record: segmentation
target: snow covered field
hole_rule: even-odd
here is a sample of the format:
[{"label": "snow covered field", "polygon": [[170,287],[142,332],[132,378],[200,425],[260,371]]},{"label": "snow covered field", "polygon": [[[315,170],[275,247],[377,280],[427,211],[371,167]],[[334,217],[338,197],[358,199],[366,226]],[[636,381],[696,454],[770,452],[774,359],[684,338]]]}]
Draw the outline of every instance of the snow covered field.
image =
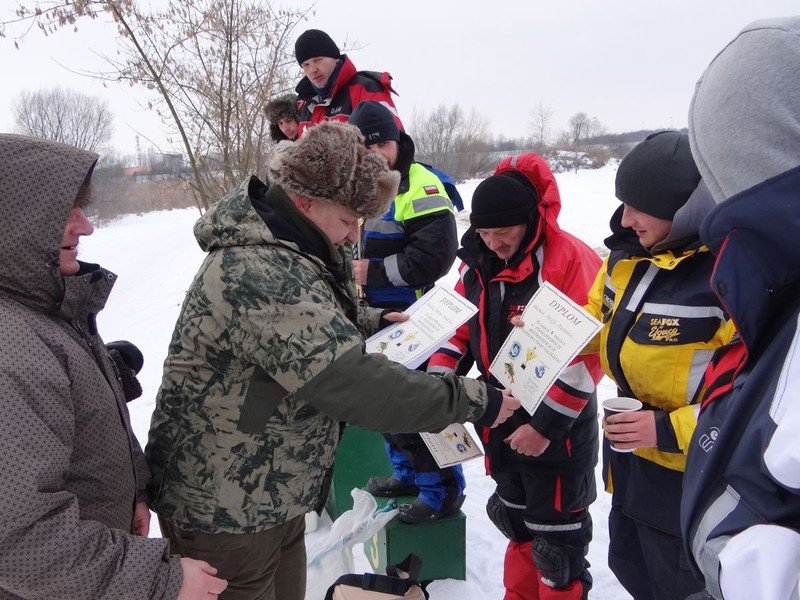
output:
[{"label": "snow covered field", "polygon": [[[119,278],[106,309],[100,315],[100,330],[105,340],[129,339],[140,347],[146,358],[140,378],[144,391],[143,397],[129,404],[135,431],[144,446],[170,336],[187,288],[204,256],[193,237],[192,226],[199,215],[195,208],[127,217],[98,229],[81,243],[81,260],[99,263],[118,274]],[[435,581],[429,588],[432,598],[458,598],[462,600],[485,600],[503,597],[502,566],[506,541],[485,516],[485,502],[493,490],[492,480],[484,475],[482,461],[476,460],[464,465],[468,484],[464,511],[467,515],[467,581]],[[618,202],[614,197],[615,164],[597,170],[557,175],[562,198],[561,227],[580,238],[595,249],[602,249],[603,239],[609,234],[608,221]],[[594,537],[589,554],[594,582],[591,597],[600,600],[616,600],[630,598],[617,583],[606,564],[607,517],[610,497],[598,488],[598,499],[591,508],[594,524]],[[471,181],[459,186],[467,208],[478,181]],[[616,395],[614,385],[604,378],[599,391],[600,399]],[[369,565],[360,548],[355,548],[356,570],[369,570]],[[443,284],[452,286],[457,278],[455,267],[443,280]],[[462,233],[469,223],[465,210],[459,216],[459,228]],[[151,535],[159,535],[154,518]]]}]

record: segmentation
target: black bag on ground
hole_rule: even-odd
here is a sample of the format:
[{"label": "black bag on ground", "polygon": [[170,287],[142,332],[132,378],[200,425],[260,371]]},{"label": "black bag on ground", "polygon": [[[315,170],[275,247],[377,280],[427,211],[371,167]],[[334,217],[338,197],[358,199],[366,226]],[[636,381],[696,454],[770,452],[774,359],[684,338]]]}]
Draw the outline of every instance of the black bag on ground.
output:
[{"label": "black bag on ground", "polygon": [[362,575],[356,574],[349,574],[341,576],[328,590],[324,600],[427,600],[429,596],[426,590],[427,582],[421,583],[417,581],[421,570],[422,562],[419,556],[411,553],[399,564],[386,566],[387,575],[368,573]]}]

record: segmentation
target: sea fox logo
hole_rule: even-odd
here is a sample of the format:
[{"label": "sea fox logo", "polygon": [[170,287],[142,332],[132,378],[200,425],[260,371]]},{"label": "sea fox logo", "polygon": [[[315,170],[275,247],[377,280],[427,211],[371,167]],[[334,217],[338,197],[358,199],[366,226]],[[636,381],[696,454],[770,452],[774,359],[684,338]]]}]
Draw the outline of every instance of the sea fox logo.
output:
[{"label": "sea fox logo", "polygon": [[701,435],[698,439],[698,443],[701,449],[708,453],[712,449],[715,442],[719,434],[719,429],[716,427],[712,427],[708,432]]},{"label": "sea fox logo", "polygon": [[679,340],[681,323],[679,318],[650,318],[650,329],[649,336],[652,341],[677,343]]}]

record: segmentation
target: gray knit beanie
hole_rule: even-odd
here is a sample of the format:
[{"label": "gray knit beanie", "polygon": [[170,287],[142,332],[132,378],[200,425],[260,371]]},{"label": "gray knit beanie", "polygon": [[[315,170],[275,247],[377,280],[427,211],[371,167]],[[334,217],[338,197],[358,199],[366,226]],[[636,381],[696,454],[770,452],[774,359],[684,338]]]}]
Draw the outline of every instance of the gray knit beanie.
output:
[{"label": "gray knit beanie", "polygon": [[368,150],[364,145],[364,138],[355,126],[340,122],[327,121],[310,128],[295,142],[279,142],[268,162],[269,177],[290,195],[329,201],[344,206],[363,218],[372,218],[384,213],[397,194],[401,174],[389,169],[384,159]]}]

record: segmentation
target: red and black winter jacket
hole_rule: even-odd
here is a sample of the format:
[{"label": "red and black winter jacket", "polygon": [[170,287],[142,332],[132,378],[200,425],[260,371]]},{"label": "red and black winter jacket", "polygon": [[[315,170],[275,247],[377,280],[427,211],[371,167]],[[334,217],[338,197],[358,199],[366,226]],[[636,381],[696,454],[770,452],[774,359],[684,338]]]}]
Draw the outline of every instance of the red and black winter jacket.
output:
[{"label": "red and black winter jacket", "polygon": [[298,95],[298,113],[299,117],[298,136],[300,136],[306,128],[327,120],[347,121],[350,114],[360,102],[371,100],[381,103],[391,111],[400,129],[404,129],[390,94],[397,94],[391,86],[392,77],[388,72],[358,71],[354,65],[346,55],[342,55],[342,63],[338,70],[335,81],[327,98],[319,98],[318,94],[308,78],[304,77],[295,88]]},{"label": "red and black winter jacket", "polygon": [[[598,255],[580,240],[560,229],[557,222],[561,202],[555,178],[544,160],[533,152],[501,161],[495,172],[515,171],[527,177],[539,193],[538,216],[523,242],[523,249],[506,262],[502,261],[485,246],[473,227],[465,233],[458,255],[462,262],[456,291],[478,306],[479,313],[460,328],[444,347],[431,357],[428,372],[462,371],[464,360],[474,360],[483,379],[503,388],[489,372],[489,366],[512,327],[509,318],[520,313],[544,280],[549,282],[581,306],[585,304],[589,289],[601,264]],[[490,471],[514,470],[514,464],[533,462],[559,469],[580,469],[596,463],[598,446],[596,384],[603,377],[598,354],[578,356],[554,384],[532,418],[522,407],[502,426],[479,432],[485,443]],[[552,441],[548,448],[540,457],[527,457],[512,450],[502,441],[526,422]]]}]

